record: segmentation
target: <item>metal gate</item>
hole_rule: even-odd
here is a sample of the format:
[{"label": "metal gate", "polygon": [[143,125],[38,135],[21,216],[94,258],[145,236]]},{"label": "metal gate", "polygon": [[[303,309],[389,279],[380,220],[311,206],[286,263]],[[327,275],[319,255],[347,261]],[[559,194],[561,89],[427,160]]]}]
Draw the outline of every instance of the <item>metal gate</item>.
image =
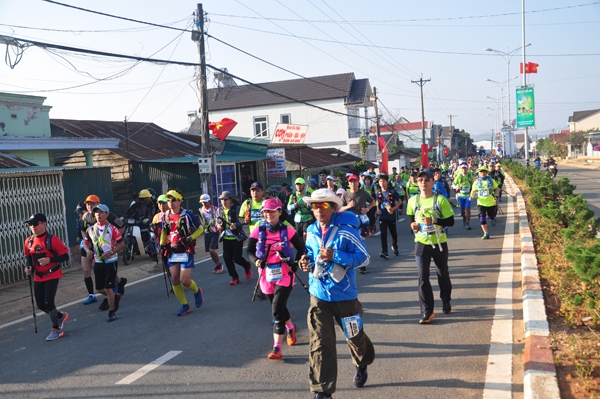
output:
[{"label": "metal gate", "polygon": [[26,263],[23,253],[25,240],[31,233],[29,227],[24,223],[33,213],[42,212],[48,217],[48,231],[57,236],[69,247],[67,236],[67,229],[65,217],[66,213],[62,183],[62,171],[37,171],[35,172],[20,172],[0,173],[0,226],[0,286],[27,278],[24,271]]},{"label": "metal gate", "polygon": [[213,205],[219,206],[218,196],[224,191],[230,191],[234,195],[238,195],[237,185],[237,181],[236,164],[218,164],[216,167],[216,173],[212,179],[213,192],[214,194],[211,199],[212,199]]}]

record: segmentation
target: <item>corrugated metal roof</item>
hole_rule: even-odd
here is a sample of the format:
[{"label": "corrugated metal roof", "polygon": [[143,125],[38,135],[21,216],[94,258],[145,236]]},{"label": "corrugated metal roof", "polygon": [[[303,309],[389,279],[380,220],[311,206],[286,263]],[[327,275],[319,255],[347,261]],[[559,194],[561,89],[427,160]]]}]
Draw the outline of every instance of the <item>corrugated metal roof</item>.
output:
[{"label": "corrugated metal roof", "polygon": [[51,119],[50,124],[79,137],[90,138],[114,138],[119,139],[119,147],[110,151],[127,159],[136,161],[150,159],[175,158],[202,154],[199,146],[190,144],[187,140],[183,140],[174,134],[152,123],[132,122],[127,122],[128,134],[124,122],[102,121],[90,121],[55,119]]},{"label": "corrugated metal roof", "polygon": [[19,168],[31,166],[36,166],[36,164],[30,162],[10,153],[4,153],[0,152],[0,168]]},{"label": "corrugated metal roof", "polygon": [[[336,148],[318,148],[322,151],[328,152],[330,154],[336,154],[335,156],[339,157],[339,159],[342,159],[349,162],[355,163],[361,161],[362,161],[362,159],[353,155],[340,150]],[[368,167],[378,168],[378,165],[369,161],[365,161]]]},{"label": "corrugated metal roof", "polygon": [[[298,165],[300,164],[300,156],[302,163],[302,169],[320,169],[326,167],[334,167],[350,165],[356,162],[332,155],[330,152],[320,149],[316,149],[309,147],[304,147],[301,149],[296,150],[292,149],[286,149],[285,154],[285,158],[286,162]],[[290,168],[290,170],[298,170],[299,165],[297,169]]]},{"label": "corrugated metal roof", "polygon": [[346,104],[368,104],[370,101],[371,90],[370,86],[369,79],[357,79],[352,82],[351,90],[349,94],[347,100]]},{"label": "corrugated metal roof", "polygon": [[276,93],[279,93],[299,101],[314,101],[338,98],[346,99],[349,95],[354,78],[354,72],[334,75],[261,83],[256,86],[248,85],[208,89],[208,107],[209,111],[223,110],[291,103],[293,101],[260,88],[262,87]]}]

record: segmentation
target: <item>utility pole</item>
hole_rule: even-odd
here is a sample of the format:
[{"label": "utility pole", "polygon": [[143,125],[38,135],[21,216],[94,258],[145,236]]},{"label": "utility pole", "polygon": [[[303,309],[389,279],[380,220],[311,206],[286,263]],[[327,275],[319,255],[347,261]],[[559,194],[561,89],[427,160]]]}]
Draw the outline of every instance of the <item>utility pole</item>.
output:
[{"label": "utility pole", "polygon": [[[200,102],[201,133],[200,137],[201,155],[202,158],[207,158],[212,156],[210,149],[210,136],[208,127],[209,119],[208,114],[206,66],[204,35],[204,16],[202,3],[197,4],[195,25],[197,30],[192,32],[192,40],[197,42],[200,60],[200,76],[199,80]],[[211,173],[201,173],[200,177],[203,193],[212,194]],[[215,168],[214,162],[211,162],[211,168]]]},{"label": "utility pole", "polygon": [[376,158],[378,165],[378,169],[380,170],[381,169],[382,155],[381,153],[382,151],[379,140],[380,136],[380,120],[378,111],[377,98],[377,94],[376,87],[374,87],[373,90],[373,95],[374,99],[373,103],[374,107],[374,111],[376,116],[376,125],[377,147],[377,151]]},{"label": "utility pole", "polygon": [[454,131],[453,124],[452,125],[452,120],[454,117],[458,117],[458,115],[454,115],[450,114],[452,115],[448,115],[450,122],[449,130],[450,142],[450,147],[452,147],[452,139]]},{"label": "utility pole", "polygon": [[411,80],[411,83],[414,83],[420,86],[421,103],[422,119],[422,144],[426,144],[425,129],[424,121],[425,123],[424,112],[423,91],[423,87],[425,83],[426,83],[432,80],[431,79],[423,80],[422,75],[418,81]]}]

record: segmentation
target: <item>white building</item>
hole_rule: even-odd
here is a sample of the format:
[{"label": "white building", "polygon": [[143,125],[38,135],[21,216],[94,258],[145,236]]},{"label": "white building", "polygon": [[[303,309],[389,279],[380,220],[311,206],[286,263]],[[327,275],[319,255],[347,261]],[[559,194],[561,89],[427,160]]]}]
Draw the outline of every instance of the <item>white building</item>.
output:
[{"label": "white building", "polygon": [[219,121],[223,118],[230,118],[238,123],[233,134],[243,137],[271,138],[277,123],[300,125],[308,125],[308,136],[304,143],[314,148],[333,147],[360,157],[358,138],[372,126],[369,110],[372,106],[370,98],[372,90],[368,79],[355,79],[354,73],[342,74],[238,86],[230,79],[220,79],[219,87],[208,90],[209,121]]}]

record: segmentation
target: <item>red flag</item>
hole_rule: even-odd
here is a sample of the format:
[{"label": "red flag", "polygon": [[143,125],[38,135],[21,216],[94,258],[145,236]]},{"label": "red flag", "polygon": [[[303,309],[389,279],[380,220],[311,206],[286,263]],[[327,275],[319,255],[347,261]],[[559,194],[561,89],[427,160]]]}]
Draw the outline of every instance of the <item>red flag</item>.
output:
[{"label": "red flag", "polygon": [[428,145],[426,144],[422,144],[421,147],[421,165],[426,168],[430,167],[429,166],[428,153]]},{"label": "red flag", "polygon": [[209,122],[208,127],[212,132],[219,140],[224,141],[233,128],[237,125],[237,122],[231,119],[227,118],[223,118],[220,122]]},{"label": "red flag", "polygon": [[[537,73],[537,69],[539,65],[539,64],[531,62],[527,62],[525,65],[525,73],[529,74],[533,73]],[[520,73],[523,74],[523,63],[520,63]]]},{"label": "red flag", "polygon": [[383,137],[379,137],[378,139],[380,148],[382,155],[382,161],[379,168],[379,171],[388,173],[388,151],[385,139]]}]

